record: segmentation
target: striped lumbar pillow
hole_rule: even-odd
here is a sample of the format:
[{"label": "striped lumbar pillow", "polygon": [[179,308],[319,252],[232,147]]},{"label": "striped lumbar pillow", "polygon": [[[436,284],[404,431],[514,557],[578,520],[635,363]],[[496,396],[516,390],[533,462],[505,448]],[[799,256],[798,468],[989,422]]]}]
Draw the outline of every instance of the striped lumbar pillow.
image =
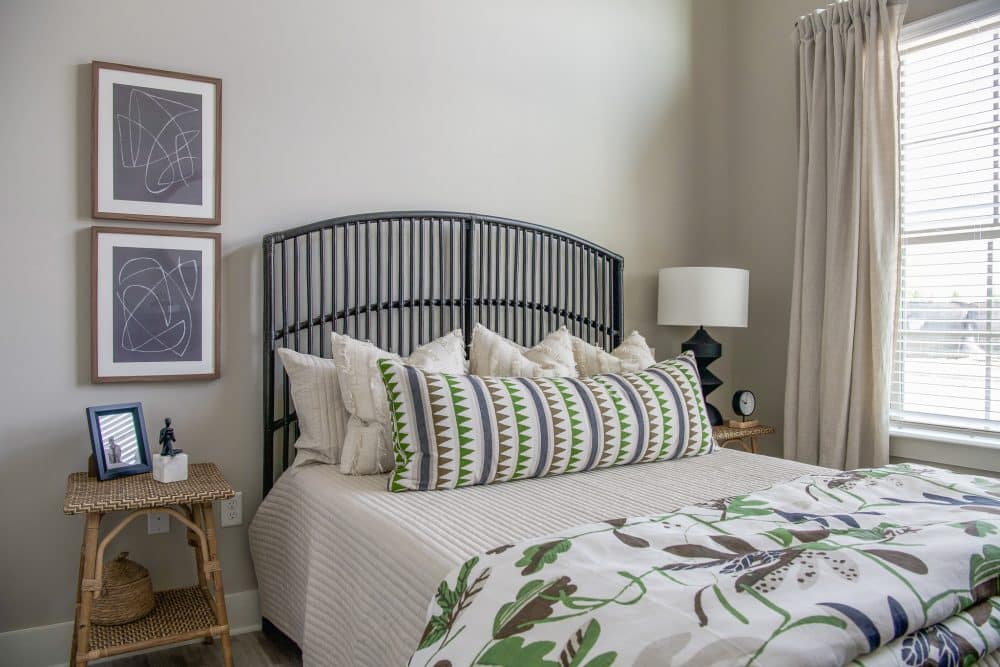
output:
[{"label": "striped lumbar pillow", "polygon": [[713,451],[713,439],[693,355],[689,353],[636,372],[579,378],[497,378],[427,372],[386,358],[379,362],[389,399],[395,467],[389,478],[390,491],[439,489],[588,470],[600,467],[708,454]]}]

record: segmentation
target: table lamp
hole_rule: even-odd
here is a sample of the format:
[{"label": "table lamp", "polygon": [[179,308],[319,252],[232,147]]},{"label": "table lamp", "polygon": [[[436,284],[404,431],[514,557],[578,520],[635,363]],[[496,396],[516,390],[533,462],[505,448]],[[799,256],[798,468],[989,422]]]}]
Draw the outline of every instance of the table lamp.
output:
[{"label": "table lamp", "polygon": [[697,331],[682,346],[683,351],[692,351],[695,356],[711,425],[723,424],[719,410],[707,402],[707,396],[721,385],[722,381],[706,368],[721,356],[722,346],[708,334],[705,327],[748,327],[749,270],[719,267],[672,267],[659,270],[658,309],[657,324],[679,326],[698,326]]}]

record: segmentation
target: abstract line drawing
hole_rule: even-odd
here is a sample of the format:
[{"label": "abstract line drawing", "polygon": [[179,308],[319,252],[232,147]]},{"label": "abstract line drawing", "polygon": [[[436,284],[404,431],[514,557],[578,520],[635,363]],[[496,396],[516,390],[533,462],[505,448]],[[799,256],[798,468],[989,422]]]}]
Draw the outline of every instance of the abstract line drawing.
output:
[{"label": "abstract line drawing", "polygon": [[91,160],[92,164],[91,213],[94,218],[213,225],[221,225],[222,185],[222,80],[214,77],[98,61],[91,62],[92,89],[92,115]]},{"label": "abstract line drawing", "polygon": [[115,247],[114,252],[115,284],[114,361],[176,361],[201,359],[201,251]]},{"label": "abstract line drawing", "polygon": [[[144,169],[144,184],[150,194],[162,193],[171,186],[181,183],[187,184],[195,175],[196,166],[193,142],[201,133],[199,129],[185,130],[179,121],[186,115],[198,113],[199,108],[133,87],[129,93],[128,114],[117,114],[122,167]],[[143,107],[159,109],[163,114],[146,114],[146,125],[143,121]]]},{"label": "abstract line drawing", "polygon": [[200,204],[202,200],[202,100],[200,95],[183,92],[114,84],[115,145],[114,176],[115,198],[140,201]]}]

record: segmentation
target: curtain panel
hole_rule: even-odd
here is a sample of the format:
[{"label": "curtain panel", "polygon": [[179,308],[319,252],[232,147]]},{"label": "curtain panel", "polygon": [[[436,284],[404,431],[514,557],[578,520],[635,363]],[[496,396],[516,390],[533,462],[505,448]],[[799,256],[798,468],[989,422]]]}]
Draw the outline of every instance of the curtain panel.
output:
[{"label": "curtain panel", "polygon": [[798,190],[793,287],[785,402],[784,451],[786,458],[842,469],[887,464],[889,443],[888,422],[899,230],[898,164],[899,152],[898,109],[899,69],[898,44],[906,3],[887,0],[846,0],[800,18],[794,32],[797,79],[798,133]]}]

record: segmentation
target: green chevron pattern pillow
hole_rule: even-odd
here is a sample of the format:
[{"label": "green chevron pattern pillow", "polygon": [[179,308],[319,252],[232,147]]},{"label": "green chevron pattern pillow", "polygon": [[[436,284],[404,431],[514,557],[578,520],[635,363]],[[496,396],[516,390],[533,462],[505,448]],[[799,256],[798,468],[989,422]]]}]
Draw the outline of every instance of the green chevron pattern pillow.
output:
[{"label": "green chevron pattern pillow", "polygon": [[584,378],[497,378],[427,372],[386,358],[379,362],[390,406],[395,467],[389,478],[390,491],[442,489],[589,470],[604,467],[701,455],[713,452],[714,443],[693,355],[689,353],[636,372],[598,375]]}]

